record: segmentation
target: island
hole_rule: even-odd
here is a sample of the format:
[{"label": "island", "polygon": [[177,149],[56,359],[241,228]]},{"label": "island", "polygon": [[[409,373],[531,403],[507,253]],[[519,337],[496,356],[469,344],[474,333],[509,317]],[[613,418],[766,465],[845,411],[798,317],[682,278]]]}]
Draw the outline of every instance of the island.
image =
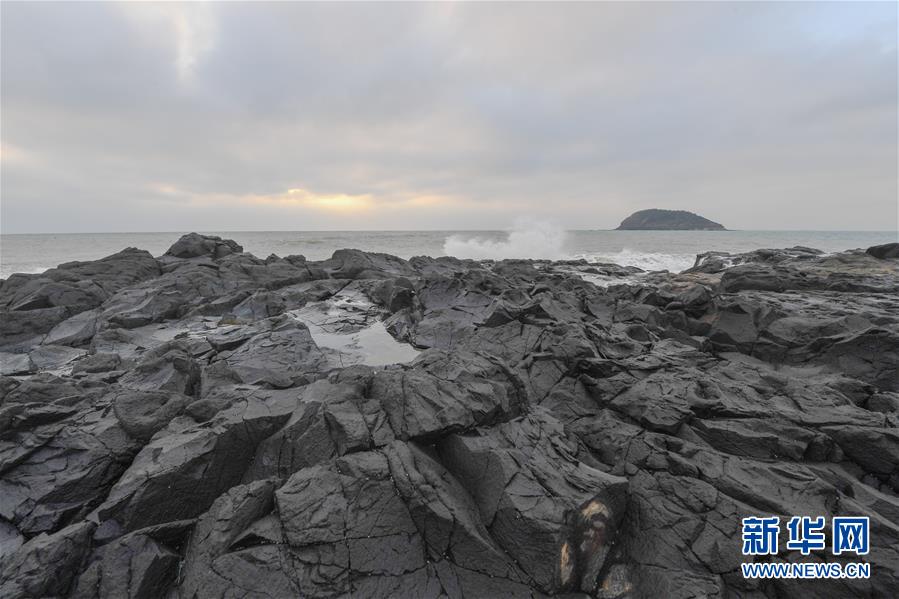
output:
[{"label": "island", "polygon": [[724,226],[720,224],[688,211],[680,210],[648,209],[638,211],[623,220],[616,230],[726,230]]}]

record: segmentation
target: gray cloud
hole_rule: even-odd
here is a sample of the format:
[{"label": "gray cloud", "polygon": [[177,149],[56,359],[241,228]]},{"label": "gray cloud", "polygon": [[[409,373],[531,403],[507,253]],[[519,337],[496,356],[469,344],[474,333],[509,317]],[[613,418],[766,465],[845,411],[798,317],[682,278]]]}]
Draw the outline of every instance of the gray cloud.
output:
[{"label": "gray cloud", "polygon": [[610,228],[633,210],[648,207],[688,208],[734,228],[835,229],[893,229],[897,216],[897,5],[856,3],[343,4],[259,3],[188,4],[5,3],[2,22],[2,228],[4,232],[133,230],[363,228],[479,228],[508,226],[519,213],[553,218],[567,227]]}]

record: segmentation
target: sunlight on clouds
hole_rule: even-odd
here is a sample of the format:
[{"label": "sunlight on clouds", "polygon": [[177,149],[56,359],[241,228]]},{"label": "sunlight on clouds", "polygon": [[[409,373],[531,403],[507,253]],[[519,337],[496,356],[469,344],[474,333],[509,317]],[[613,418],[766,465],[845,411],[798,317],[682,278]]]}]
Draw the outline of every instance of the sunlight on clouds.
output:
[{"label": "sunlight on clouds", "polygon": [[207,205],[214,204],[247,204],[303,208],[328,213],[348,214],[390,210],[421,209],[450,206],[460,207],[464,202],[450,197],[430,194],[400,193],[381,198],[370,194],[319,193],[300,188],[292,188],[281,194],[244,194],[198,193],[188,191],[166,183],[156,183],[149,186],[151,192],[174,199],[186,200],[191,203]]},{"label": "sunlight on clouds", "polygon": [[23,166],[36,163],[37,161],[34,155],[30,152],[20,147],[4,142],[0,142],[0,161],[4,166],[17,165]]},{"label": "sunlight on clouds", "polygon": [[328,211],[349,212],[367,210],[373,207],[373,199],[371,195],[325,194],[316,194],[305,189],[295,188],[280,196],[256,196],[263,202],[300,205]]},{"label": "sunlight on clouds", "polygon": [[386,197],[379,197],[369,194],[327,194],[317,193],[301,188],[293,188],[282,194],[245,196],[244,200],[256,203],[274,204],[303,207],[328,212],[351,213],[375,210],[391,210],[413,208],[425,208],[446,205],[454,202],[448,197],[424,194],[404,193],[397,194]]}]

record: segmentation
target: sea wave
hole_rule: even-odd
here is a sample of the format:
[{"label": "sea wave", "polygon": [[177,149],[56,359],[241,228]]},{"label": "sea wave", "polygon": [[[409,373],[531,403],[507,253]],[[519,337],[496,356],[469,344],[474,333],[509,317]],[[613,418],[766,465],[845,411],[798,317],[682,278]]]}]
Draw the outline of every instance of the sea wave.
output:
[{"label": "sea wave", "polygon": [[670,272],[680,272],[693,266],[696,258],[695,254],[676,254],[645,252],[625,248],[617,252],[605,253],[589,253],[573,256],[577,259],[583,258],[589,262],[604,263],[612,263],[624,266],[633,266],[646,271],[655,271],[666,270]]},{"label": "sea wave", "polygon": [[572,253],[565,250],[567,234],[564,229],[548,222],[521,217],[515,224],[512,230],[506,233],[505,239],[473,235],[454,234],[444,240],[443,253],[457,258],[481,260],[486,259],[500,260],[505,259],[536,259],[559,260],[582,259],[596,263],[613,263],[623,266],[633,266],[646,271],[661,271],[679,272],[694,266],[695,254],[647,252],[626,248],[617,251]]},{"label": "sea wave", "polygon": [[551,223],[527,218],[521,218],[516,221],[514,228],[509,231],[505,240],[495,240],[474,236],[452,235],[446,238],[442,251],[447,255],[465,259],[492,259],[497,260],[517,258],[559,260],[568,258],[563,249],[567,233],[561,228]]}]

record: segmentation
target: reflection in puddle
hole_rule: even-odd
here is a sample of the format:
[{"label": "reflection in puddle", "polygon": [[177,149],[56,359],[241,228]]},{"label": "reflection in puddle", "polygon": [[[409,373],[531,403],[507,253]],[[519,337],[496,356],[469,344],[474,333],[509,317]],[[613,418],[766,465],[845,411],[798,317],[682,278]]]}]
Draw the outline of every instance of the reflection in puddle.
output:
[{"label": "reflection in puddle", "polygon": [[319,347],[334,350],[339,353],[340,366],[345,366],[353,364],[360,364],[375,366],[409,362],[416,358],[419,352],[410,345],[396,341],[387,331],[382,322],[377,321],[372,324],[353,333],[337,333],[329,332],[314,323],[307,323],[314,340]]},{"label": "reflection in puddle", "polygon": [[289,311],[290,315],[306,324],[316,344],[321,348],[333,352],[335,361],[341,366],[359,364],[375,366],[409,362],[418,357],[419,351],[407,344],[396,341],[388,332],[379,318],[381,313],[361,292],[346,290],[328,300],[311,303],[297,310]]}]

